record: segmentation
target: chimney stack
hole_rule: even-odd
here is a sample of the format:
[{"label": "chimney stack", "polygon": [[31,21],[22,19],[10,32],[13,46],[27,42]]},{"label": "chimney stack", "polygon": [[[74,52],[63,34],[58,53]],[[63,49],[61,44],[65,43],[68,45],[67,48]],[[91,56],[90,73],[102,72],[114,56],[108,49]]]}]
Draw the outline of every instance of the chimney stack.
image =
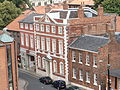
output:
[{"label": "chimney stack", "polygon": [[67,5],[67,1],[64,1],[63,4],[63,9],[66,10],[69,8],[68,3]]},{"label": "chimney stack", "polygon": [[47,5],[45,8],[45,13],[47,13],[52,9],[51,5]]},{"label": "chimney stack", "polygon": [[80,6],[78,10],[78,18],[83,18],[84,16],[84,11],[83,6]]},{"label": "chimney stack", "polygon": [[103,16],[104,15],[104,11],[102,6],[100,4],[98,7],[98,16]]}]

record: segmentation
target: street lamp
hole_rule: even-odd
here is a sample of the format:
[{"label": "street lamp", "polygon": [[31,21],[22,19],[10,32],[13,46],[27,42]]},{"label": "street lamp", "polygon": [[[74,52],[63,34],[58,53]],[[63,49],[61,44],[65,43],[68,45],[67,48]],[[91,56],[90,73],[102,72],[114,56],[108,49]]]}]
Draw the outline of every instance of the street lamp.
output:
[{"label": "street lamp", "polygon": [[111,89],[110,84],[111,84],[110,81],[110,68],[109,57],[109,53],[108,56],[108,62],[107,66],[108,76],[108,90],[110,90]]}]

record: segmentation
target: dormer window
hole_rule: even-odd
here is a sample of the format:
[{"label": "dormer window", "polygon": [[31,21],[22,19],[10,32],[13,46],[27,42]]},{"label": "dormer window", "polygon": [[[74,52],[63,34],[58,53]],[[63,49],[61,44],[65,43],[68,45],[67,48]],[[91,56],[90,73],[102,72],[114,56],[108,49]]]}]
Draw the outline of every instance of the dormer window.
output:
[{"label": "dormer window", "polygon": [[28,24],[25,24],[25,29],[28,29]]},{"label": "dormer window", "polygon": [[23,23],[20,23],[20,28],[24,28]]}]

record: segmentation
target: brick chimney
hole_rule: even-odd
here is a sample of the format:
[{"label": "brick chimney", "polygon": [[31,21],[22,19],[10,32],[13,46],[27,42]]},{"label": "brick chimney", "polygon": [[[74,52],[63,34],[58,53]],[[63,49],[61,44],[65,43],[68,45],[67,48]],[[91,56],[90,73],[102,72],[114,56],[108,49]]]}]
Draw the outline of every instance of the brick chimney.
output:
[{"label": "brick chimney", "polygon": [[67,5],[67,1],[64,1],[63,4],[63,9],[66,10],[69,8],[68,3]]},{"label": "brick chimney", "polygon": [[113,29],[111,29],[111,25],[109,24],[107,24],[106,27],[107,33],[111,41],[114,41],[115,39],[115,30]]},{"label": "brick chimney", "polygon": [[82,6],[80,6],[78,10],[78,18],[83,18],[84,16],[84,10]]},{"label": "brick chimney", "polygon": [[104,15],[104,11],[102,6],[100,4],[98,7],[98,16],[103,16]]},{"label": "brick chimney", "polygon": [[47,13],[52,9],[51,5],[47,5],[45,8],[45,13]]}]

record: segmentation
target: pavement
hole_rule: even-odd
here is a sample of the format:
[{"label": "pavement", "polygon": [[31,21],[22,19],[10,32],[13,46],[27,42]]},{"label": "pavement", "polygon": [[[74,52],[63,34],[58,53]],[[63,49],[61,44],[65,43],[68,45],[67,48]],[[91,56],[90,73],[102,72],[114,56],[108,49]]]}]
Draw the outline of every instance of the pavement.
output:
[{"label": "pavement", "polygon": [[28,82],[23,79],[19,78],[18,83],[18,90],[25,90],[27,88],[25,88],[27,84],[27,83]]}]

